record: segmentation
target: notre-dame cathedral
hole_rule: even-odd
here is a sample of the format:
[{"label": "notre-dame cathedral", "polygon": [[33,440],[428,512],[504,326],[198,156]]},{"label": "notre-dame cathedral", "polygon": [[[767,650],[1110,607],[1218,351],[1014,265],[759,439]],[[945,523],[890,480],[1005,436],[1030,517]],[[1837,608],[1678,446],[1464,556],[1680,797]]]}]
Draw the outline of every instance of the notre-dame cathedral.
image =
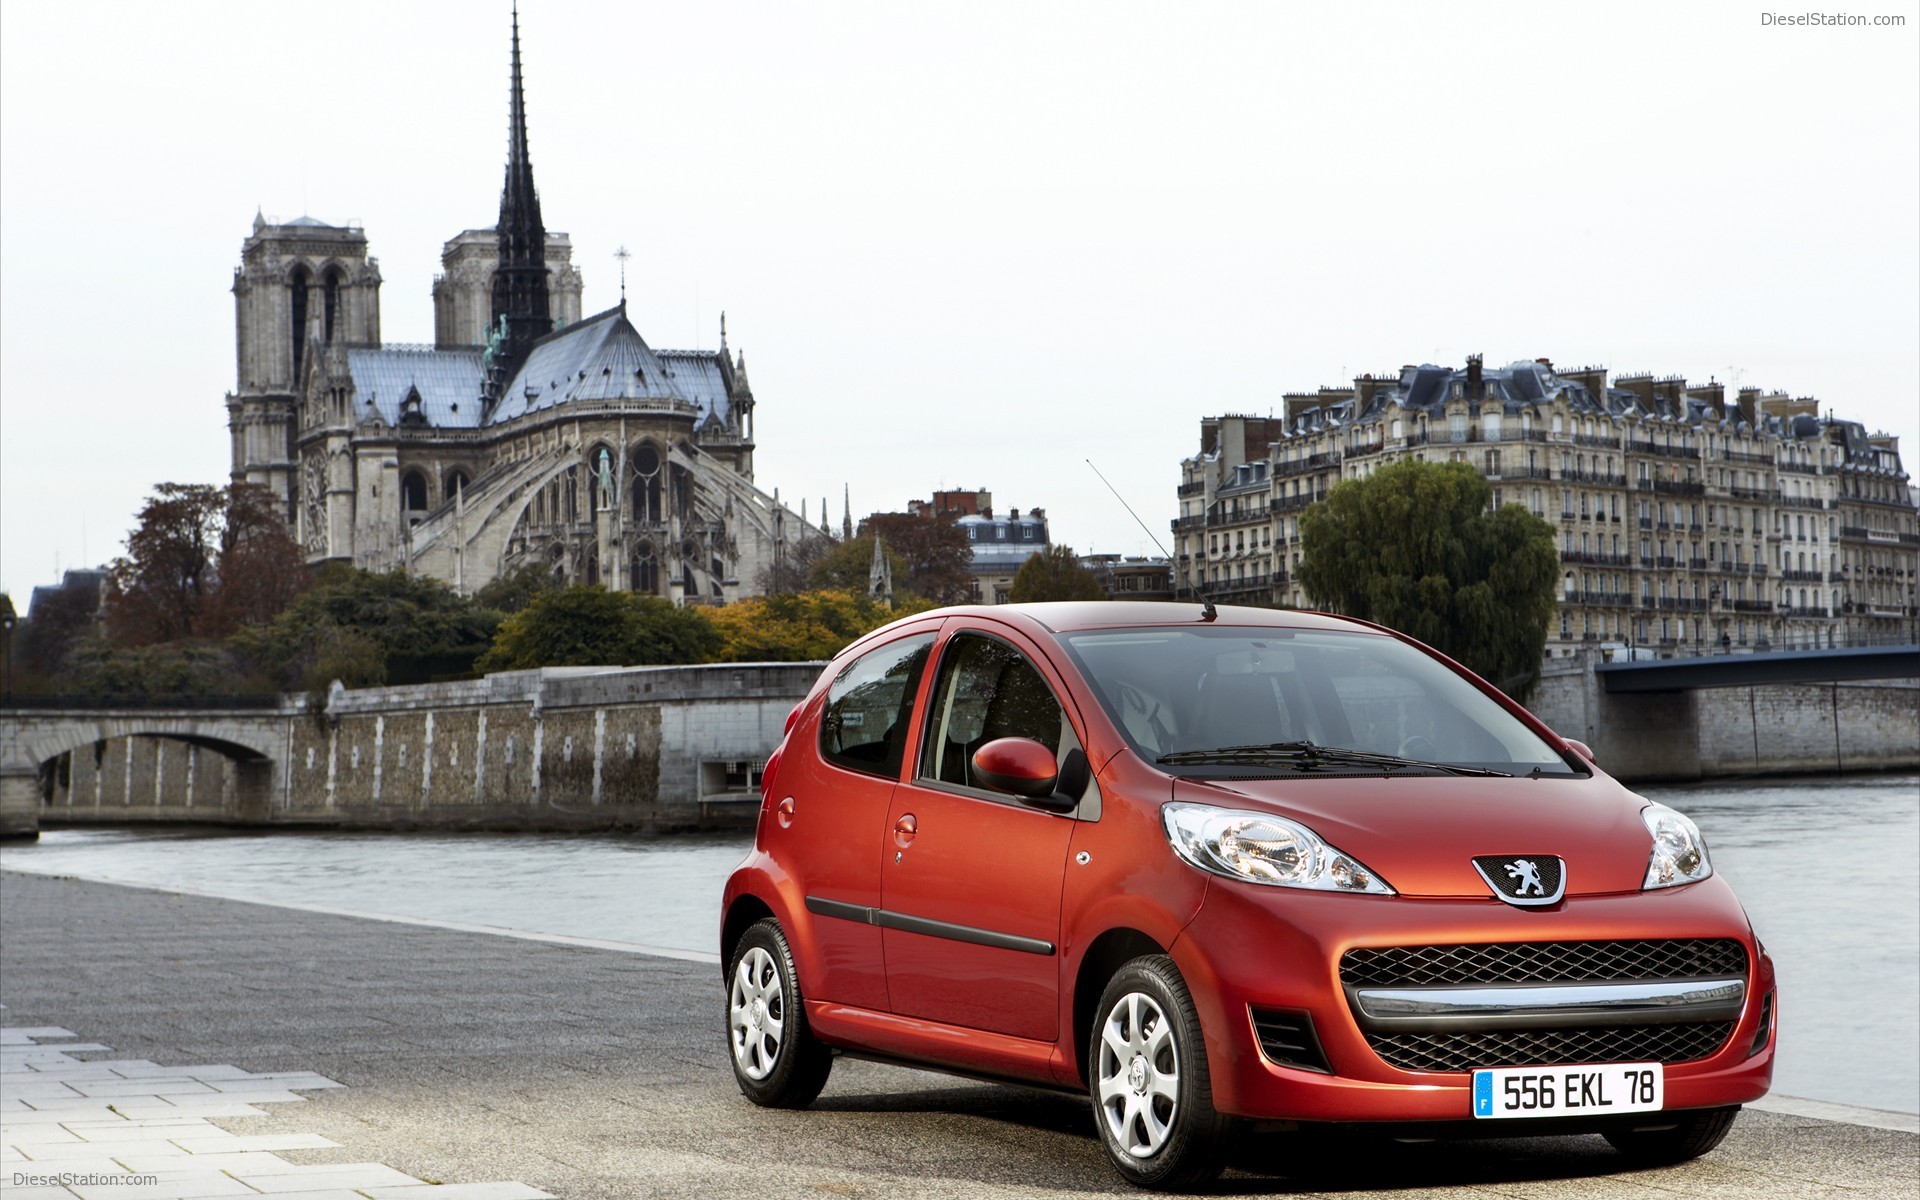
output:
[{"label": "notre-dame cathedral", "polygon": [[546,231],[529,161],[517,17],[513,21],[507,164],[496,229],[466,230],[446,243],[433,291],[436,342],[431,346],[381,343],[378,266],[362,229],[305,218],[274,225],[257,216],[234,275],[239,379],[227,398],[234,481],[262,484],[283,501],[293,534],[314,564],[336,561],[374,570],[405,569],[438,577],[466,595],[525,563],[540,563],[558,579],[659,595],[679,603],[720,603],[756,592],[798,541],[825,535],[753,485],[754,401],[743,359],[727,349],[723,317],[719,351],[654,350],[633,329],[622,306],[582,319],[581,282],[566,234]]}]

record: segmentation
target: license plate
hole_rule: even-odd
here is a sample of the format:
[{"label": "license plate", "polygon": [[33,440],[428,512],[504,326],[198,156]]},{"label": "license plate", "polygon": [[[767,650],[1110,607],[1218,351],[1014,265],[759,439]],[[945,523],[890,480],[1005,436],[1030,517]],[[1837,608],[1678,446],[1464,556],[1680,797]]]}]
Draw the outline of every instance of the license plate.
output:
[{"label": "license plate", "polygon": [[1473,1072],[1473,1116],[1478,1119],[1562,1117],[1659,1111],[1663,1104],[1663,1066],[1658,1063],[1483,1069]]}]

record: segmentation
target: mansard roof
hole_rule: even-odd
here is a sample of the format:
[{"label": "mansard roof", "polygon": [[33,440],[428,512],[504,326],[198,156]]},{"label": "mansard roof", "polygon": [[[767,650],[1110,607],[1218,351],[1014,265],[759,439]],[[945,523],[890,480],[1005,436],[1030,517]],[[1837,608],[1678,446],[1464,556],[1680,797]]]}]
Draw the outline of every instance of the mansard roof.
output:
[{"label": "mansard roof", "polygon": [[481,389],[484,377],[483,356],[480,350],[439,350],[427,345],[389,344],[377,347],[348,347],[347,352],[348,370],[354,386],[357,421],[376,416],[389,426],[399,425],[403,404],[410,390],[417,388],[421,398],[421,412],[429,426],[439,428],[478,428],[482,421]]}]

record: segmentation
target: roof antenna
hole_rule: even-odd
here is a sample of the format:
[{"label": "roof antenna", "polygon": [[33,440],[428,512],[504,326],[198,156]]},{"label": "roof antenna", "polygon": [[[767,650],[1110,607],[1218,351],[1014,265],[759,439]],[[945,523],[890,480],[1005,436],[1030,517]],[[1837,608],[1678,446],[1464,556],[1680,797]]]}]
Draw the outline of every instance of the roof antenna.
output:
[{"label": "roof antenna", "polygon": [[1217,618],[1217,612],[1213,603],[1204,593],[1186,574],[1184,567],[1177,564],[1152,531],[1138,516],[1119,493],[1089,458],[1084,460],[1087,464],[1115,496],[1125,510],[1133,517],[1156,547],[1180,573],[1183,581],[1200,600],[1203,607],[1202,621],[1212,621]]}]

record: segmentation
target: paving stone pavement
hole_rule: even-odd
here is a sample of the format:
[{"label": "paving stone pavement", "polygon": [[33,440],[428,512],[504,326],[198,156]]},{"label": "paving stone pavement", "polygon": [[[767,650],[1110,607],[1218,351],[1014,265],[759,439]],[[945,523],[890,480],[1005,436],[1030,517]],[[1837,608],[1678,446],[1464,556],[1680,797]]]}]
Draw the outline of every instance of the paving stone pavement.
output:
[{"label": "paving stone pavement", "polygon": [[439,1186],[378,1163],[294,1163],[277,1152],[338,1147],[338,1143],[316,1134],[282,1132],[249,1134],[229,1132],[214,1121],[269,1115],[256,1105],[305,1101],[295,1092],[339,1088],[342,1084],[312,1072],[250,1072],[230,1064],[164,1065],[143,1059],[79,1058],[111,1050],[63,1028],[0,1026],[0,1191],[13,1200],[187,1200],[204,1197],[277,1195],[284,1200],[406,1200],[430,1195],[435,1200],[552,1200],[551,1194],[518,1182],[478,1182]]},{"label": "paving stone pavement", "polygon": [[[0,871],[0,998],[13,1025],[61,1025],[116,1050],[65,1048],[75,1058],[230,1064],[249,1074],[340,1081],[292,1108],[203,1118],[234,1137],[313,1134],[339,1145],[251,1152],[306,1166],[380,1162],[417,1180],[516,1179],[569,1200],[751,1196],[758,1200],[889,1197],[1074,1197],[1135,1195],[1107,1167],[1084,1100],[840,1059],[822,1098],[802,1113],[758,1110],[737,1094],[721,1037],[719,970],[716,966]],[[1679,1168],[1632,1171],[1597,1137],[1421,1144],[1278,1137],[1246,1138],[1217,1191],[1237,1195],[1652,1200],[1677,1196],[1911,1200],[1920,1190],[1920,1134],[1749,1109],[1717,1152]],[[221,1094],[209,1076],[194,1102]],[[418,1194],[459,1198],[449,1185]],[[646,904],[638,894],[608,903]]]}]

